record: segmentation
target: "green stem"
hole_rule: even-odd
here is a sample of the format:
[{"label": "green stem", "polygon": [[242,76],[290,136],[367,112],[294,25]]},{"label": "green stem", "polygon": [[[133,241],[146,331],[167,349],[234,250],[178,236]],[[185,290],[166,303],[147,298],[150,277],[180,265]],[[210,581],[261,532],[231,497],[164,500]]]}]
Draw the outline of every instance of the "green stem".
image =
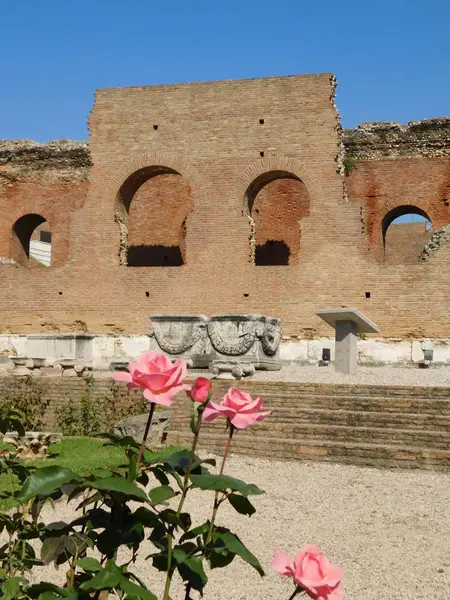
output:
[{"label": "green stem", "polygon": [[296,588],[293,593],[289,598],[288,600],[292,600],[303,590],[299,587],[296,587]]},{"label": "green stem", "polygon": [[[176,515],[177,519],[180,516],[187,494],[189,487],[189,478],[194,460],[196,447],[198,442],[200,430],[202,422],[202,416],[206,403],[199,406],[197,412],[197,420],[195,426],[194,435],[188,463],[183,481],[182,491]],[[172,564],[173,542],[173,536],[175,528],[175,524],[173,524],[170,529],[168,535],[168,545],[167,568],[167,572],[163,600],[168,600],[172,577]]]},{"label": "green stem", "polygon": [[13,571],[13,557],[14,545],[12,545],[12,540],[13,534],[9,533],[8,551],[9,555],[8,566],[9,566],[8,571],[9,578],[12,578],[14,574]]},{"label": "green stem", "polygon": [[155,403],[151,402],[153,403],[150,403],[150,407],[149,414],[143,438],[137,459],[137,466],[140,464],[145,448],[146,441],[147,439],[151,424],[153,415],[155,408]]},{"label": "green stem", "polygon": [[[22,519],[22,526],[24,529],[25,525],[25,520],[28,516],[30,512],[32,504],[33,504],[33,500],[31,500],[24,506],[23,510]],[[21,562],[21,573],[23,577],[25,570],[24,562],[25,560],[26,550],[26,541],[24,540],[22,541]]]},{"label": "green stem", "polygon": [[67,572],[66,577],[68,587],[73,588],[75,580],[76,564],[77,559],[78,561],[78,545],[77,547],[70,565],[69,571]]},{"label": "green stem", "polygon": [[[219,496],[221,492],[218,490],[215,494],[212,514],[209,528],[206,540],[206,545],[210,543],[212,536],[214,525],[215,520],[220,503]],[[224,471],[225,464],[229,454],[232,439],[235,428],[230,421],[230,429],[220,470],[218,475],[222,475]]]},{"label": "green stem", "polygon": [[191,583],[190,585],[189,581],[186,585],[185,600],[190,600]]}]

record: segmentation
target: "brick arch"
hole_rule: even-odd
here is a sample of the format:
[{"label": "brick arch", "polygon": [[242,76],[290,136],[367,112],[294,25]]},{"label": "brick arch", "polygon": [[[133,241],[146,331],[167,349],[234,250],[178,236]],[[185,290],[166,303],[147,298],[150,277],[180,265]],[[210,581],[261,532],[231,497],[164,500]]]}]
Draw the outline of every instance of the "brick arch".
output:
[{"label": "brick arch", "polygon": [[52,227],[50,221],[39,212],[23,212],[19,217],[15,219],[11,227],[10,252],[10,257],[18,264],[25,266],[29,266],[30,254],[30,246],[33,233],[38,227],[47,222],[51,231]]},{"label": "brick arch", "polygon": [[299,178],[306,186],[310,195],[312,203],[315,199],[319,199],[322,194],[322,189],[319,181],[309,170],[304,164],[296,159],[280,156],[270,156],[257,161],[251,165],[239,176],[234,189],[234,196],[244,199],[247,190],[254,180],[265,173],[272,171],[283,171],[291,174]]},{"label": "brick arch", "polygon": [[[165,152],[151,152],[134,157],[119,167],[110,181],[108,187],[115,199],[115,219],[119,226],[120,234],[119,259],[122,265],[148,266],[157,264],[153,260],[162,260],[163,255],[171,255],[170,264],[173,266],[187,263],[186,232],[189,227],[189,220],[197,201],[201,201],[204,196],[202,180],[199,174],[189,162]],[[177,248],[158,245],[133,247],[133,252],[137,249],[138,264],[128,252],[128,214],[132,200],[142,186],[156,175],[179,175],[189,186],[192,203],[181,226],[180,235],[180,244]],[[149,258],[148,252],[151,248],[152,256],[150,262],[146,262]],[[133,176],[138,176],[134,183]],[[128,184],[130,189],[125,190]],[[139,262],[142,258],[145,262]],[[160,258],[155,258],[156,254]]]},{"label": "brick arch", "polygon": [[[266,158],[253,164],[242,174],[237,183],[235,193],[241,200],[242,212],[249,219],[250,233],[250,263],[257,265],[292,265],[298,263],[301,244],[302,229],[299,224],[310,216],[312,204],[319,201],[322,191],[318,181],[303,164],[294,159],[279,156]],[[286,202],[279,202],[280,198]]]},{"label": "brick arch", "polygon": [[[367,233],[369,243],[378,249],[382,249],[383,245],[383,222],[387,215],[394,211],[399,210],[403,207],[412,207],[417,210],[417,213],[425,213],[431,221],[433,229],[437,229],[446,224],[442,218],[441,212],[438,206],[431,200],[419,200],[413,196],[409,195],[402,198],[401,202],[386,198],[377,202],[376,207],[371,207],[368,212],[367,219]],[[410,214],[406,212],[403,214]]]},{"label": "brick arch", "polygon": [[115,169],[114,173],[105,185],[107,191],[116,197],[125,181],[135,173],[145,168],[156,167],[161,167],[178,173],[186,179],[191,186],[193,196],[195,200],[200,200],[205,196],[203,185],[202,178],[198,172],[188,161],[183,158],[176,157],[171,153],[160,151],[156,151],[139,155],[132,158]]}]

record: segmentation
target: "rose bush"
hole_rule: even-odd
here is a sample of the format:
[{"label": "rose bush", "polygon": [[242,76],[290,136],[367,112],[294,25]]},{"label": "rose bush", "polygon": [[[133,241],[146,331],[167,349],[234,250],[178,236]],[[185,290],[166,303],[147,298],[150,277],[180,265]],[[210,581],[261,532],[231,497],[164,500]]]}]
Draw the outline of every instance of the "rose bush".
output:
[{"label": "rose bush", "polygon": [[[6,541],[0,549],[0,596],[2,600],[92,600],[104,595],[125,600],[158,600],[133,570],[143,540],[150,540],[154,549],[147,557],[155,568],[167,574],[162,600],[170,600],[173,576],[177,573],[185,583],[184,600],[190,600],[193,588],[202,594],[208,580],[204,565],[212,569],[226,567],[238,556],[263,576],[262,565],[238,536],[228,528],[216,525],[217,511],[227,501],[238,513],[250,516],[257,511],[249,498],[264,493],[258,487],[224,473],[234,433],[247,428],[270,415],[272,411],[262,411],[263,401],[231,387],[220,403],[210,402],[211,381],[199,377],[191,388],[185,384],[186,364],[181,360],[173,362],[162,354],[147,352],[129,366],[129,373],[115,373],[114,380],[125,382],[129,389],[140,388],[150,404],[146,433],[150,428],[155,405],[169,406],[177,392],[185,391],[192,402],[191,428],[193,436],[191,449],[177,452],[163,459],[149,460],[143,451],[146,435],[140,448],[131,438],[102,434],[106,441],[123,449],[127,463],[116,470],[100,469],[84,476],[57,465],[39,468],[25,466],[9,458],[0,458],[0,475],[15,476],[21,483],[21,490],[3,495],[21,505],[15,512],[0,514],[0,531],[7,532]],[[293,560],[279,551],[274,556],[273,567],[279,574],[292,578],[296,587],[289,600],[304,592],[315,600],[341,600],[343,596],[341,584],[342,571],[313,546],[305,546]],[[216,465],[213,459],[202,460],[196,453],[202,424],[220,416],[227,418],[228,434],[219,473],[209,470]],[[214,492],[211,517],[204,523],[193,523],[191,515],[185,511],[185,500],[192,489]],[[64,498],[69,502],[76,502],[75,517],[71,522],[44,523],[41,516],[43,505]],[[65,571],[65,584],[58,585],[52,581],[37,581],[38,577],[27,577],[36,566],[52,564]],[[21,430],[18,414],[10,413],[0,418],[0,431]],[[132,558],[123,563],[118,562],[120,549],[128,549]],[[166,504],[170,500],[178,500],[174,508]]]}]

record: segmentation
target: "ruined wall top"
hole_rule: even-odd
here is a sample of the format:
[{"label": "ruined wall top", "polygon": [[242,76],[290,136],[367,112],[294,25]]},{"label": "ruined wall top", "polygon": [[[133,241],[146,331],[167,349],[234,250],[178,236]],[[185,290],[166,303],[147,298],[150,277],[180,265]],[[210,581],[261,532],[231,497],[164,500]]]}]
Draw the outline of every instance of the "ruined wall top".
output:
[{"label": "ruined wall top", "polygon": [[369,122],[358,125],[356,129],[348,129],[344,130],[343,140],[347,156],[361,161],[413,157],[429,157],[433,158],[450,156],[450,117],[441,117],[419,121],[413,121],[405,125],[393,122]]},{"label": "ruined wall top", "polygon": [[83,142],[67,140],[59,140],[43,143],[27,140],[0,140],[0,189],[6,186],[14,184],[19,181],[58,183],[65,185],[70,185],[87,179],[92,163],[87,142]]},{"label": "ruined wall top", "polygon": [[[440,117],[418,121],[413,121],[405,125],[394,122],[368,122],[360,124],[354,129],[345,129],[343,133],[343,142],[347,156],[361,161],[415,157],[450,157],[450,117]],[[43,143],[27,140],[0,140],[0,172],[4,169],[25,169],[35,171],[51,169],[60,170],[71,170],[88,169],[92,164],[88,143],[70,140],[59,140]]]},{"label": "ruined wall top", "polygon": [[59,140],[43,143],[27,140],[17,140],[13,141],[5,140],[0,140],[0,167],[7,165],[10,167],[25,166],[36,170],[53,168],[54,169],[65,169],[72,168],[76,169],[91,166],[91,161],[87,142],[83,142],[68,140]]}]

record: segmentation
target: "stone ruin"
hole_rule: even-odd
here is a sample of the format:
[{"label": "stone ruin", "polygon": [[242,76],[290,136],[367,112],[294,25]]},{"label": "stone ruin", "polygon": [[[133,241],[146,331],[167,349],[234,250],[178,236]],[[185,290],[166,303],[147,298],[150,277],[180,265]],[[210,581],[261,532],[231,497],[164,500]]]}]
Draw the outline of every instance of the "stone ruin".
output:
[{"label": "stone ruin", "polygon": [[130,360],[136,359],[139,353],[146,350],[163,352],[174,358],[184,358],[191,369],[208,369],[213,375],[220,376],[227,372],[236,378],[253,375],[256,370],[278,370],[282,368],[279,352],[282,333],[281,324],[278,318],[261,315],[249,315],[229,314],[207,317],[202,315],[186,316],[180,315],[152,316],[149,335],[144,336],[141,350],[134,346],[128,350],[130,354],[124,355],[122,348],[115,348],[112,357],[100,359],[95,356],[95,336],[84,334],[60,334],[28,335],[22,356],[10,356],[6,368],[13,375],[44,374],[67,376],[83,376],[90,370],[125,370]]},{"label": "stone ruin", "polygon": [[190,316],[152,316],[151,349],[164,352],[171,356],[184,358],[190,368],[209,369],[212,374],[219,376],[224,373],[230,373],[235,378],[254,375],[256,370],[281,370],[279,350],[282,333],[281,324],[279,319],[262,315],[227,314],[229,315],[216,315],[209,318],[202,315]]}]

